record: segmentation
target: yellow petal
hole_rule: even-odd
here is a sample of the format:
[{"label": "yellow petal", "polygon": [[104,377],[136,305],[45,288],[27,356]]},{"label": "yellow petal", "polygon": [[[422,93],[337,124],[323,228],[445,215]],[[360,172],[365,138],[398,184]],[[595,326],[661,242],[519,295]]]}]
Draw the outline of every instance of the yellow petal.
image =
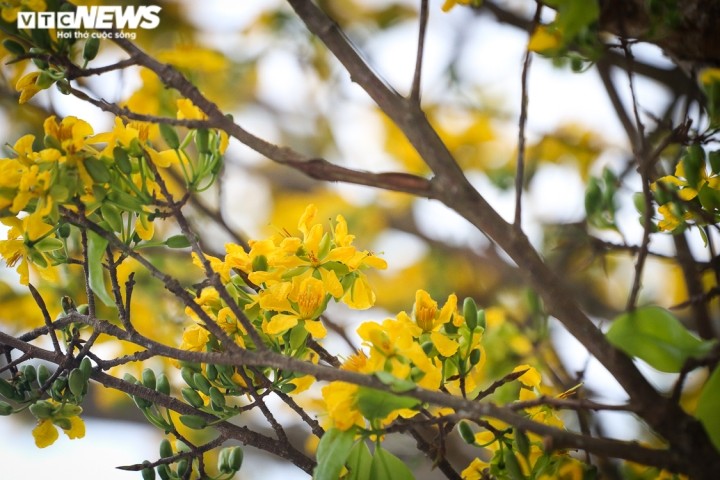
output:
[{"label": "yellow petal", "polygon": [[71,439],[83,438],[85,435],[85,425],[82,419],[78,416],[74,416],[69,418],[71,424],[71,428],[67,430],[64,430],[64,433]]},{"label": "yellow petal", "polygon": [[135,230],[138,235],[142,240],[147,241],[151,240],[154,234],[154,223],[148,220],[145,215],[141,215],[137,217],[135,224]]},{"label": "yellow petal", "polygon": [[329,293],[335,298],[340,298],[343,294],[343,288],[334,271],[321,268],[319,270],[324,288]]},{"label": "yellow petal", "polygon": [[298,321],[298,317],[294,315],[290,314],[277,314],[265,325],[264,329],[267,334],[274,335],[282,333],[293,327],[297,325]]},{"label": "yellow petal", "polygon": [[556,48],[561,45],[561,37],[558,32],[551,32],[547,27],[541,26],[535,30],[530,39],[528,45],[528,50],[536,52],[542,52]]},{"label": "yellow petal", "polygon": [[521,371],[526,369],[526,372],[517,379],[524,385],[530,387],[539,387],[541,380],[541,376],[535,368],[525,364],[515,367],[512,373]]},{"label": "yellow petal", "polygon": [[33,429],[32,434],[35,440],[35,443],[38,448],[44,448],[53,444],[58,439],[58,433],[56,428],[50,419],[43,420]]},{"label": "yellow petal", "polygon": [[327,334],[327,331],[322,322],[318,320],[305,320],[304,325],[305,328],[310,334],[313,338],[318,339],[324,338]]},{"label": "yellow petal", "polygon": [[437,349],[440,354],[445,357],[450,357],[454,355],[459,347],[458,343],[439,332],[430,332],[431,340],[433,344]]},{"label": "yellow petal", "polygon": [[343,298],[343,301],[351,308],[361,310],[367,309],[373,306],[375,302],[375,295],[368,283],[363,275],[358,277],[353,283],[350,289],[346,293]]}]

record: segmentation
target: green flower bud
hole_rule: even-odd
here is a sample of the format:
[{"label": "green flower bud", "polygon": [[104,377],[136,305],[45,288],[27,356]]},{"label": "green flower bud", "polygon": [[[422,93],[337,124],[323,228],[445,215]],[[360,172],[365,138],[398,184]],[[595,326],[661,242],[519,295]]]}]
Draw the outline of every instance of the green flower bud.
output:
[{"label": "green flower bud", "polygon": [[169,381],[167,377],[164,373],[160,373],[157,378],[155,389],[160,393],[166,395],[170,395],[170,386]]},{"label": "green flower bud", "polygon": [[228,458],[228,464],[230,468],[234,471],[240,470],[243,461],[243,457],[244,457],[242,448],[238,446],[231,448]]},{"label": "green flower bud", "polygon": [[[170,480],[171,478],[171,472],[169,467],[170,466],[162,464],[164,465],[158,465],[157,470],[161,480]],[[175,477],[173,476],[173,478],[177,478]]]},{"label": "green flower bud", "polygon": [[464,299],[463,308],[463,316],[469,328],[472,332],[477,324],[477,306],[473,298],[468,297]]},{"label": "green flower bud", "polygon": [[471,366],[474,366],[478,364],[481,358],[481,350],[479,349],[475,349],[473,350],[472,350],[469,357]]},{"label": "green flower bud", "polygon": [[89,381],[90,378],[92,373],[92,364],[89,358],[86,355],[81,361],[79,366],[79,370],[82,372],[83,376],[86,381]]},{"label": "green flower bud", "polygon": [[148,368],[145,368],[142,373],[142,382],[145,387],[154,390],[156,387],[156,378],[155,374],[153,370]]},{"label": "green flower bud", "polygon": [[475,435],[472,429],[469,424],[465,421],[460,421],[458,424],[458,430],[462,439],[468,444],[472,445],[475,444]]},{"label": "green flower bud", "polygon": [[196,408],[200,408],[200,407],[204,406],[204,402],[198,393],[198,392],[191,388],[183,388],[181,391],[183,398],[192,406]]},{"label": "green flower bud", "polygon": [[226,402],[225,396],[222,394],[218,388],[213,386],[209,390],[209,394],[211,401],[211,405],[214,409],[219,411],[224,409]]},{"label": "green flower bud", "polygon": [[153,468],[145,468],[141,471],[143,480],[155,480],[156,476],[155,477],[155,472]]},{"label": "green flower bud", "polygon": [[61,238],[68,238],[71,232],[71,228],[70,224],[66,223],[61,223],[63,224],[60,224],[57,230],[57,235]]},{"label": "green flower bud", "polygon": [[77,398],[81,398],[87,388],[87,382],[83,374],[78,368],[71,370],[71,371],[68,377],[68,386],[71,393]]},{"label": "green flower bud", "polygon": [[61,377],[56,378],[51,387],[51,394],[54,400],[62,400],[63,396],[64,396],[65,390],[68,384],[68,378],[64,376],[59,376]]},{"label": "green flower bud", "polygon": [[140,383],[138,381],[133,375],[129,373],[125,373],[123,377],[123,380],[128,383],[132,384],[136,384]]},{"label": "green flower bud", "polygon": [[182,423],[189,428],[194,429],[202,429],[206,427],[207,423],[204,418],[194,415],[181,415],[179,418],[181,423]]},{"label": "green flower bud", "polygon": [[160,456],[161,458],[165,458],[170,457],[174,454],[171,442],[167,439],[166,438],[161,441],[161,442],[159,450]]},{"label": "green flower bud", "polygon": [[183,478],[187,473],[190,466],[189,461],[185,458],[181,458],[177,463],[177,473],[180,478]]},{"label": "green flower bud", "polygon": [[215,365],[211,364],[207,364],[206,367],[206,378],[210,381],[212,382],[216,380],[218,373],[218,371]]},{"label": "green flower bud", "polygon": [[230,448],[225,448],[220,451],[218,456],[217,463],[217,468],[219,472],[224,473],[232,473],[228,463],[228,460],[230,452]]},{"label": "green flower bud", "polygon": [[37,369],[37,381],[40,386],[43,386],[51,376],[51,372],[45,364],[40,364]]},{"label": "green flower bud", "polygon": [[86,61],[90,61],[94,59],[97,55],[99,50],[100,40],[98,37],[90,37],[85,43],[83,51],[83,59]]},{"label": "green flower bud", "polygon": [[194,381],[194,374],[195,372],[189,367],[185,366],[181,368],[181,375],[183,379],[187,385],[193,388],[197,388],[197,387]]},{"label": "green flower bud", "polygon": [[38,419],[41,420],[51,418],[55,411],[55,406],[51,403],[44,400],[40,400],[35,403],[29,407],[30,412]]},{"label": "green flower bud", "polygon": [[486,315],[484,310],[480,310],[478,311],[477,320],[477,326],[481,327],[484,331],[486,328]]},{"label": "green flower bud", "polygon": [[35,381],[37,377],[37,373],[36,368],[32,365],[26,365],[22,367],[22,372],[26,379],[29,383]]},{"label": "green flower bud", "polygon": [[211,385],[209,381],[200,373],[196,373],[193,375],[193,379],[197,387],[197,390],[201,391],[204,394],[208,396]]}]

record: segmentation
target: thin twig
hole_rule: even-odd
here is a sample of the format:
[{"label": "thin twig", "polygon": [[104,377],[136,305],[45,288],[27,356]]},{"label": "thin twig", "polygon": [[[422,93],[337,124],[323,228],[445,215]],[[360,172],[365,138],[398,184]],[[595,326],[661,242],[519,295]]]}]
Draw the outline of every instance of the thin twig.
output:
[{"label": "thin twig", "polygon": [[[526,47],[521,77],[521,108],[519,120],[518,137],[518,148],[516,172],[515,183],[515,204],[514,225],[517,230],[521,229],[522,211],[522,195],[524,187],[525,147],[526,139],[525,134],[525,130],[527,122],[529,97],[528,92],[528,80],[532,56],[532,52]],[[539,23],[543,3],[538,1],[533,19],[534,27]]]},{"label": "thin twig", "polygon": [[429,14],[428,13],[428,0],[421,0],[420,5],[418,43],[416,62],[410,96],[410,100],[420,105],[421,91],[421,82],[422,70],[426,32]]}]

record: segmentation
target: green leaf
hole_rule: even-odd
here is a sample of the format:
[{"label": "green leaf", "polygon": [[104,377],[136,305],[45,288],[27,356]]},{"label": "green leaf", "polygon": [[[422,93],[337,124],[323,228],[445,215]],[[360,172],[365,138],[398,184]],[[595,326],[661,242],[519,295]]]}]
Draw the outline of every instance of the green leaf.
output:
[{"label": "green leaf", "polygon": [[170,149],[178,150],[180,143],[179,138],[177,133],[174,128],[170,125],[163,123],[159,123],[159,128],[161,135],[167,144]]},{"label": "green leaf", "polygon": [[689,332],[669,311],[657,306],[649,306],[636,309],[632,312],[625,313],[616,318],[606,335],[609,342],[632,357],[640,358],[656,369],[665,372],[679,372],[688,358],[705,356],[712,349],[714,342],[700,340]]},{"label": "green leaf", "polygon": [[347,480],[370,480],[372,456],[365,442],[360,440],[351,450],[347,460],[346,465],[348,472]]},{"label": "green leaf", "polygon": [[190,246],[190,242],[185,235],[179,234],[169,237],[164,243],[170,248],[185,248]]},{"label": "green leaf", "polygon": [[414,480],[414,477],[410,469],[406,466],[404,462],[397,457],[378,445],[375,450],[372,461],[370,471],[370,477],[374,480]]},{"label": "green leaf", "polygon": [[695,416],[700,420],[716,450],[720,451],[720,415],[718,415],[718,405],[720,405],[720,367],[716,367],[710,376],[703,389],[700,395]]},{"label": "green leaf", "polygon": [[88,274],[90,287],[97,297],[108,307],[115,307],[115,303],[109,294],[106,288],[103,275],[103,269],[102,260],[109,241],[92,231],[88,231],[88,266],[89,270]]},{"label": "green leaf", "polygon": [[399,409],[412,408],[421,403],[420,400],[411,397],[394,395],[396,394],[365,387],[360,387],[357,394],[357,406],[361,413],[368,419],[382,419],[388,416],[392,412]]},{"label": "green leaf", "polygon": [[335,428],[330,428],[322,437],[318,445],[317,454],[317,466],[312,477],[316,480],[337,480],[344,465],[346,460],[350,454],[354,440],[355,432],[353,428],[345,431]]}]

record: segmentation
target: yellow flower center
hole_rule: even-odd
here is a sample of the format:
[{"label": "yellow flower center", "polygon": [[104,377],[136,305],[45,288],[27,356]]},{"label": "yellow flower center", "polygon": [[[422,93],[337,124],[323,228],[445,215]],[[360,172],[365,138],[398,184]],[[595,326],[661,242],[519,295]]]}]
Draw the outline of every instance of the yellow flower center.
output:
[{"label": "yellow flower center", "polygon": [[312,279],[314,281],[303,281],[303,285],[301,285],[299,294],[297,298],[298,312],[303,319],[311,319],[323,300],[324,292],[320,280]]},{"label": "yellow flower center", "polygon": [[422,305],[419,305],[415,313],[416,315],[416,321],[418,325],[423,331],[427,332],[432,330],[434,326],[434,321],[437,311],[437,307],[431,304],[426,304]]}]

